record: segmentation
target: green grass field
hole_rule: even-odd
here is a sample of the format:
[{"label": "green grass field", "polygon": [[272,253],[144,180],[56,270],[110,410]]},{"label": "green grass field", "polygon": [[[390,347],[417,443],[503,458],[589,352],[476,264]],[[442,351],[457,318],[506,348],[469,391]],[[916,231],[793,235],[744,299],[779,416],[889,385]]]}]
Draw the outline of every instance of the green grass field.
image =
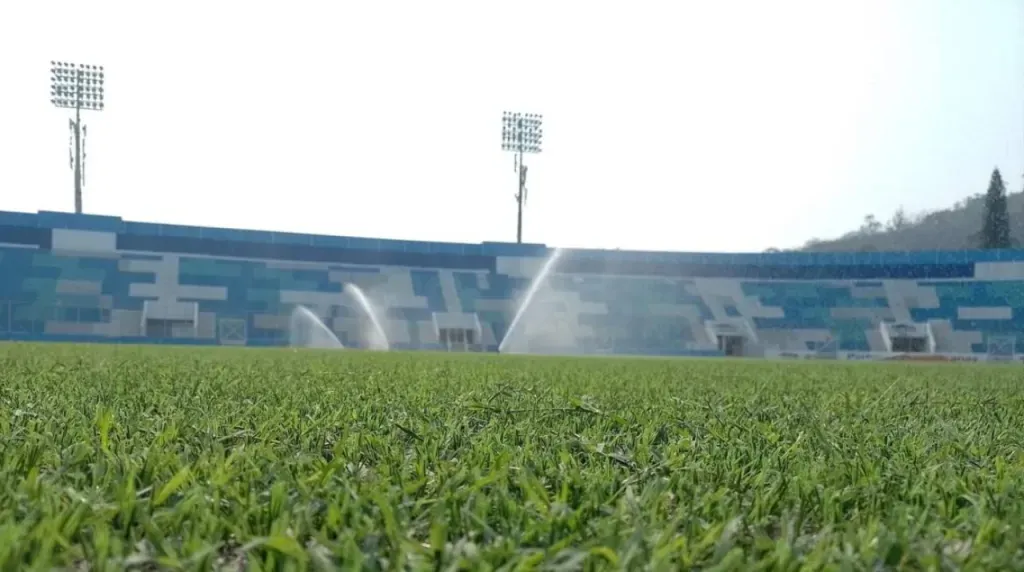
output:
[{"label": "green grass field", "polygon": [[738,362],[712,360],[586,359],[239,349],[133,348],[0,344],[0,564],[3,570],[108,569],[505,569],[751,569],[1024,568],[1024,369],[1012,366]]}]

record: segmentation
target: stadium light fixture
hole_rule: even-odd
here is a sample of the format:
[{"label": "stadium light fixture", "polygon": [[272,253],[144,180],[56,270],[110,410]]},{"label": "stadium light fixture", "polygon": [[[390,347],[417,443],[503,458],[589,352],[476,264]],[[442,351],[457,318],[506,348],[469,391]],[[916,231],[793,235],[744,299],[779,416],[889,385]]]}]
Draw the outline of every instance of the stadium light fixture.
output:
[{"label": "stadium light fixture", "polygon": [[69,126],[71,133],[69,148],[70,164],[74,174],[74,198],[76,214],[82,214],[82,189],[85,183],[85,138],[87,131],[82,122],[81,111],[103,111],[105,103],[105,72],[102,66],[78,64],[61,61],[51,61],[51,103],[56,107],[64,109],[73,109],[75,113],[74,119],[69,119]]},{"label": "stadium light fixture", "polygon": [[502,124],[502,150],[514,152],[514,169],[518,176],[518,191],[515,197],[518,206],[517,225],[517,243],[522,243],[522,232],[523,208],[526,197],[526,184],[527,168],[523,160],[524,154],[540,154],[543,135],[543,117],[539,114],[504,112]]}]

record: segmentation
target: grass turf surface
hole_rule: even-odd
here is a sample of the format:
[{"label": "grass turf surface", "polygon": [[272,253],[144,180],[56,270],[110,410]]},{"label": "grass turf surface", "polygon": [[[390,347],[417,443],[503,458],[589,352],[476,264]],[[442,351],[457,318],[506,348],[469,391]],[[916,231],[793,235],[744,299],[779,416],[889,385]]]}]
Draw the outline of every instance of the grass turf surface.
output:
[{"label": "grass turf surface", "polygon": [[164,569],[614,569],[875,569],[887,567],[1017,569],[1024,567],[1024,457],[1024,371],[1017,367],[543,358],[423,354],[3,345],[0,349],[0,567],[10,569],[158,567]]}]

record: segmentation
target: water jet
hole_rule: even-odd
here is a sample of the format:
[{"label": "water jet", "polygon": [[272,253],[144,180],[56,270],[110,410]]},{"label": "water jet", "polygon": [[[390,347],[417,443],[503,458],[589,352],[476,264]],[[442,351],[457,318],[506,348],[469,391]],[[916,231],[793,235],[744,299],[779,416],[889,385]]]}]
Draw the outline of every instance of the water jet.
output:
[{"label": "water jet", "polygon": [[289,319],[289,345],[296,348],[325,349],[345,349],[343,345],[333,331],[313,312],[304,306],[294,307]]},{"label": "water jet", "polygon": [[385,351],[389,350],[389,344],[387,336],[375,309],[366,295],[358,285],[349,283],[344,286],[343,291],[349,294],[356,302],[363,311],[370,322],[372,327],[367,336],[369,349],[381,351]]},{"label": "water jet", "polygon": [[563,253],[562,248],[556,248],[544,263],[536,276],[532,280],[528,289],[517,310],[509,327],[498,346],[498,353],[506,353],[509,341],[519,328],[524,315],[529,308],[541,287],[542,287]]}]

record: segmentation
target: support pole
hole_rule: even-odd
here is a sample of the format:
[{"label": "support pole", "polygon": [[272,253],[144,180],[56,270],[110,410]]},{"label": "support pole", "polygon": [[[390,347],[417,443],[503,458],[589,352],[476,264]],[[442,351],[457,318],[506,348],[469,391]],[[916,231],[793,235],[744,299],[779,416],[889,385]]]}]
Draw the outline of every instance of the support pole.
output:
[{"label": "support pole", "polygon": [[82,214],[83,210],[82,199],[82,180],[81,147],[81,117],[80,106],[76,108],[76,118],[74,124],[75,160],[74,169],[74,201],[76,214]]},{"label": "support pole", "polygon": [[518,206],[517,225],[517,243],[522,244],[523,213],[523,209],[525,197],[525,190],[527,169],[523,162],[522,152],[520,152],[518,166],[518,193],[516,197]]}]

